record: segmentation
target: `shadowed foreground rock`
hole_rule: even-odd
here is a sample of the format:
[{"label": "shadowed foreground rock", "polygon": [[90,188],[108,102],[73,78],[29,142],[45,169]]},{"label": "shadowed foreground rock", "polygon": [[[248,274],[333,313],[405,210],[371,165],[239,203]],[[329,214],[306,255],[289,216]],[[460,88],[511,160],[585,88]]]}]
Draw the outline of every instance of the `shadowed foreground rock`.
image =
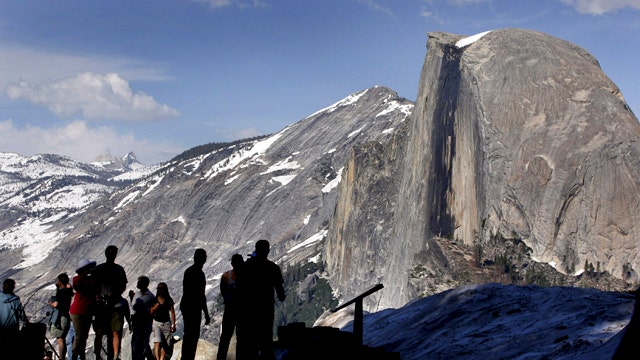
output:
[{"label": "shadowed foreground rock", "polygon": [[637,359],[640,355],[640,345],[639,341],[640,337],[640,289],[637,289],[635,295],[635,302],[633,315],[629,323],[623,331],[622,337],[613,357],[613,360],[626,360]]}]

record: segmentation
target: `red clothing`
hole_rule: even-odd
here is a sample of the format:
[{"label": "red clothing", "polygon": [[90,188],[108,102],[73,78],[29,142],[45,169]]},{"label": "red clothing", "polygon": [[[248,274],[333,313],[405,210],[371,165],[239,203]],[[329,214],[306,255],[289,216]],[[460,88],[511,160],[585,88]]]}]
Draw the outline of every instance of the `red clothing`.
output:
[{"label": "red clothing", "polygon": [[74,276],[72,281],[73,287],[76,291],[69,312],[70,314],[85,315],[92,314],[94,306],[96,302],[96,290],[92,280],[82,276],[77,275]]}]

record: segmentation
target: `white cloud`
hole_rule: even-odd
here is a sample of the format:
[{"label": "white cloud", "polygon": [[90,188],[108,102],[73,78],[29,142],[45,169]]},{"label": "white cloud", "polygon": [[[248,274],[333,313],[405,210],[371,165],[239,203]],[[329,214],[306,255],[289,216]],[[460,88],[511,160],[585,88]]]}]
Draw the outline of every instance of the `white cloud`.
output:
[{"label": "white cloud", "polygon": [[458,5],[464,5],[472,3],[490,2],[493,0],[450,0],[451,3]]},{"label": "white cloud", "polygon": [[229,6],[233,3],[229,0],[196,0],[194,1],[207,3],[213,8],[217,8]]},{"label": "white cloud", "polygon": [[365,5],[371,10],[375,12],[379,12],[382,13],[395,17],[394,13],[387,7],[384,6],[373,0],[356,0],[360,3]]},{"label": "white cloud", "polygon": [[239,0],[191,0],[193,1],[208,4],[212,9],[221,8],[232,6],[236,6],[240,8],[255,8],[268,7],[268,4],[260,0],[243,1]]},{"label": "white cloud", "polygon": [[602,15],[609,12],[613,12],[628,7],[638,9],[640,9],[640,0],[562,0],[562,2],[575,8],[581,14]]},{"label": "white cloud", "polygon": [[422,7],[420,11],[420,16],[425,17],[423,18],[431,19],[442,25],[444,24],[444,21],[434,12],[427,10],[427,8],[426,7]]},{"label": "white cloud", "polygon": [[113,128],[105,126],[90,128],[86,122],[77,120],[60,127],[48,129],[34,126],[27,126],[23,128],[16,128],[11,120],[0,121],[0,150],[4,152],[13,152],[28,156],[46,153],[65,155],[81,161],[88,162],[94,161],[97,156],[109,153],[115,156],[123,155],[130,151],[134,152],[142,163],[149,165],[168,160],[183,150],[175,145],[167,142],[155,143],[142,139],[137,139],[131,134],[118,134]]},{"label": "white cloud", "polygon": [[264,135],[264,132],[259,131],[257,128],[248,128],[244,129],[231,131],[226,132],[226,138],[234,140],[239,139],[243,139],[255,137],[260,135]]},{"label": "white cloud", "polygon": [[67,118],[80,113],[87,120],[109,120],[143,121],[174,117],[179,115],[178,111],[166,105],[159,104],[150,96],[142,92],[134,92],[127,81],[116,73],[102,75],[89,72],[84,72],[73,77],[55,81],[50,81],[37,85],[23,80],[16,83],[10,83],[7,87],[7,93],[12,100],[25,99],[35,104],[44,106],[59,117]]}]

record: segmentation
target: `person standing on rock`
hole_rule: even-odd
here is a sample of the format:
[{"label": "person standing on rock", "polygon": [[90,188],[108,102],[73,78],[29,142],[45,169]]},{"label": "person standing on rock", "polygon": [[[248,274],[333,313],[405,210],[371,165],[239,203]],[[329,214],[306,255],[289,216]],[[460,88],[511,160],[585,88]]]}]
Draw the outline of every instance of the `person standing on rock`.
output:
[{"label": "person standing on rock", "polygon": [[66,347],[67,349],[66,338],[71,325],[70,314],[69,314],[71,303],[74,293],[72,286],[69,283],[69,278],[66,272],[58,275],[56,283],[56,294],[49,302],[49,304],[53,309],[50,320],[50,336],[56,338],[58,345],[58,354],[61,359],[66,359]]},{"label": "person standing on rock", "polygon": [[75,291],[75,294],[69,311],[75,334],[72,350],[72,360],[85,360],[85,354],[86,344],[91,326],[92,319],[98,291],[91,271],[95,268],[96,262],[88,259],[82,259],[76,271],[77,275],[72,280],[72,284]]},{"label": "person standing on rock", "polygon": [[226,360],[227,355],[230,342],[238,321],[240,304],[237,284],[244,262],[242,255],[238,254],[234,254],[231,259],[232,269],[227,271],[222,275],[220,285],[220,292],[224,300],[224,310],[222,322],[222,327],[217,356],[217,360]]},{"label": "person standing on rock", "polygon": [[238,326],[238,359],[246,360],[263,359],[275,359],[273,343],[274,295],[281,301],[285,300],[284,280],[279,266],[267,259],[271,247],[267,240],[260,240],[256,242],[254,255],[245,262],[239,281],[242,305],[240,322]]},{"label": "person standing on rock", "polygon": [[210,316],[207,307],[207,302],[205,293],[206,283],[206,278],[202,269],[207,259],[207,255],[205,249],[197,248],[194,254],[194,264],[185,270],[183,281],[183,294],[180,303],[180,310],[182,314],[184,323],[184,331],[181,356],[181,360],[194,360],[200,335],[201,321],[203,312],[205,317],[205,325],[210,324]]},{"label": "person standing on rock", "polygon": [[106,261],[98,265],[93,272],[98,287],[99,293],[94,322],[94,330],[96,334],[94,345],[97,358],[100,358],[99,354],[102,348],[102,339],[105,334],[107,337],[107,360],[118,359],[121,347],[122,333],[124,323],[123,318],[120,313],[115,307],[121,303],[122,296],[128,282],[124,268],[121,265],[114,263],[118,253],[118,248],[114,245],[108,245],[105,250]]},{"label": "person standing on rock", "polygon": [[136,287],[140,290],[135,295],[132,301],[132,337],[131,341],[132,347],[132,359],[136,360],[153,359],[153,353],[150,347],[150,338],[152,330],[152,316],[151,309],[157,299],[148,288],[150,281],[147,276],[139,276]]},{"label": "person standing on rock", "polygon": [[164,360],[167,355],[172,353],[173,342],[170,335],[176,331],[176,319],[174,307],[174,301],[170,295],[168,286],[165,282],[161,282],[157,285],[156,300],[151,309],[153,320],[153,331],[152,336],[154,344],[154,355],[157,360]]},{"label": "person standing on rock", "polygon": [[2,351],[10,351],[17,343],[20,325],[20,320],[24,324],[28,322],[24,309],[19,297],[14,292],[16,284],[15,279],[8,278],[4,280],[2,288],[2,293],[0,293],[0,344],[3,346]]}]

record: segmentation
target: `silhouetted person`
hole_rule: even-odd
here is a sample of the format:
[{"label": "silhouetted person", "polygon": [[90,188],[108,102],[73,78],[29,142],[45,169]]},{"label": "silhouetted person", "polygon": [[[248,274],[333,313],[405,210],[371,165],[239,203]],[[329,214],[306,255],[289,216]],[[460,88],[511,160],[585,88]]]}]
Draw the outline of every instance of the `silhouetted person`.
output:
[{"label": "silhouetted person", "polygon": [[16,346],[18,338],[20,321],[24,323],[28,322],[22,305],[20,299],[14,292],[16,283],[13,279],[7,278],[3,283],[2,292],[0,295],[0,343],[2,347],[0,351],[10,351]]},{"label": "silhouetted person", "polygon": [[629,323],[625,329],[621,340],[614,354],[613,359],[614,360],[638,359],[639,347],[637,341],[640,341],[640,288],[638,288],[635,293],[635,302],[633,315]]},{"label": "silhouetted person", "polygon": [[274,291],[280,301],[284,301],[285,295],[283,278],[279,266],[267,259],[270,249],[268,240],[258,240],[255,246],[255,254],[245,262],[240,279],[240,285],[242,306],[240,322],[238,326],[238,343],[237,347],[238,359],[244,360],[263,359],[275,359],[273,344],[274,298]]},{"label": "silhouetted person", "polygon": [[222,322],[222,328],[217,356],[217,360],[225,360],[227,356],[229,345],[238,321],[239,311],[239,297],[237,283],[239,274],[244,263],[243,257],[238,254],[234,254],[231,259],[232,269],[224,273],[221,278],[220,287],[220,292],[223,297],[225,305]]},{"label": "silhouetted person", "polygon": [[95,311],[95,317],[93,325],[96,335],[94,343],[94,350],[98,359],[102,346],[102,339],[106,334],[107,338],[107,359],[111,360],[119,358],[121,346],[122,332],[124,323],[123,318],[120,313],[116,310],[116,305],[120,304],[121,296],[126,288],[128,282],[124,268],[121,265],[114,263],[118,253],[118,248],[113,245],[108,245],[105,250],[106,261],[95,268],[93,272],[98,288],[99,296]]},{"label": "silhouetted person", "polygon": [[208,312],[205,292],[206,282],[206,278],[202,270],[203,266],[207,259],[206,251],[203,249],[196,249],[194,255],[194,264],[185,270],[183,281],[183,294],[180,304],[180,309],[183,316],[184,326],[184,332],[182,346],[181,359],[186,360],[194,360],[200,333],[202,314],[204,311],[205,319],[205,325],[210,324],[210,317]]},{"label": "silhouetted person", "polygon": [[58,354],[61,359],[65,359],[67,346],[66,342],[66,338],[71,326],[70,314],[69,313],[71,303],[74,293],[72,286],[69,283],[69,278],[66,272],[58,275],[56,283],[56,295],[50,299],[49,304],[53,309],[51,313],[49,330],[50,336],[56,338],[58,345]]},{"label": "silhouetted person", "polygon": [[176,319],[174,305],[174,301],[169,292],[168,286],[165,282],[161,282],[157,285],[156,300],[155,304],[151,307],[151,311],[153,318],[153,331],[152,336],[154,344],[154,355],[157,360],[164,360],[166,356],[172,354],[173,344],[170,335],[176,331]]},{"label": "silhouetted person", "polygon": [[132,325],[133,329],[131,342],[132,346],[132,360],[154,359],[153,353],[150,347],[150,338],[152,330],[152,320],[151,308],[156,301],[155,296],[148,288],[150,281],[148,277],[144,276],[139,276],[136,287],[140,290],[136,293],[132,303]]},{"label": "silhouetted person", "polygon": [[95,306],[97,294],[96,284],[92,275],[92,270],[95,268],[96,262],[88,259],[82,259],[76,270],[77,275],[73,277],[72,282],[75,293],[70,308],[70,315],[74,330],[75,336],[72,349],[72,360],[78,360],[76,359],[85,360],[85,356],[86,344],[91,326],[93,314],[93,310]]}]

